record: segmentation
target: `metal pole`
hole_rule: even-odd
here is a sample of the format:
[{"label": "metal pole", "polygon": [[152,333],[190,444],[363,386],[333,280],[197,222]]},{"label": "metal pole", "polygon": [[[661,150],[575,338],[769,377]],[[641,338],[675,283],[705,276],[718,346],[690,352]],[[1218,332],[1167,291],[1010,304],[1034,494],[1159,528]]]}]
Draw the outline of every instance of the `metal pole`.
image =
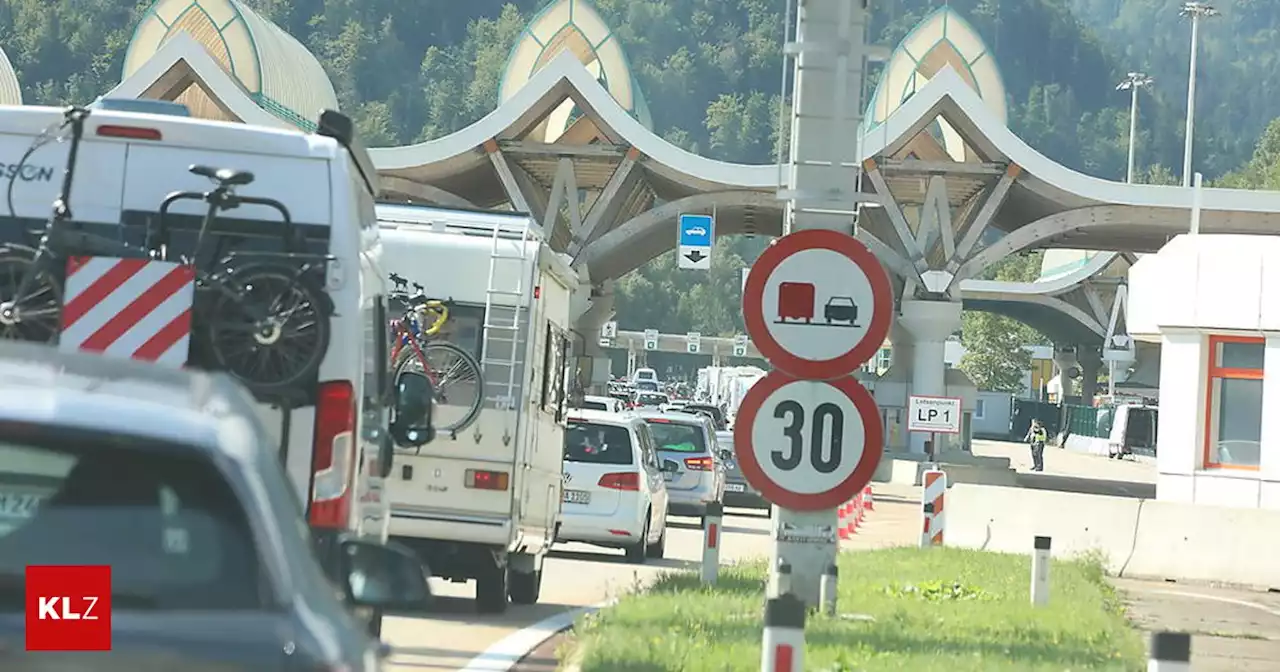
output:
[{"label": "metal pole", "polygon": [[1191,174],[1193,143],[1197,64],[1198,58],[1198,30],[1200,15],[1196,13],[1191,15],[1192,22],[1190,68],[1187,103],[1184,155],[1182,177],[1182,186],[1187,187],[1191,185],[1192,174]]},{"label": "metal pole", "polygon": [[1131,108],[1128,151],[1127,183],[1131,184],[1134,182],[1136,146],[1137,120],[1138,106],[1138,85],[1133,85],[1131,89]]},{"label": "metal pole", "polygon": [[1108,363],[1109,370],[1108,375],[1108,396],[1112,399],[1112,403],[1114,404],[1115,390],[1116,363],[1114,359],[1110,359]]},{"label": "metal pole", "polygon": [[1194,178],[1193,199],[1191,218],[1190,233],[1194,235],[1199,234],[1200,230],[1202,200],[1203,196],[1202,191],[1202,174],[1196,173]]}]

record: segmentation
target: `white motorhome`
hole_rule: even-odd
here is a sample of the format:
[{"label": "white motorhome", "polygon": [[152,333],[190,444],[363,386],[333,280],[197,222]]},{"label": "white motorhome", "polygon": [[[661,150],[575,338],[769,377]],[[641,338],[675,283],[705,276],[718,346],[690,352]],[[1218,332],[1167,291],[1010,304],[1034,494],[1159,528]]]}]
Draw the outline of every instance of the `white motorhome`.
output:
[{"label": "white motorhome", "polygon": [[[301,234],[306,252],[327,260],[319,267],[317,283],[332,302],[329,342],[314,380],[305,380],[283,398],[259,399],[260,417],[280,442],[280,454],[308,516],[321,560],[332,569],[338,536],[351,533],[386,539],[390,509],[382,494],[383,477],[390,467],[392,448],[386,436],[390,383],[387,379],[385,290],[374,204],[378,180],[366,151],[353,140],[350,119],[325,111],[315,134],[159,114],[122,112],[97,104],[86,117],[70,203],[71,227],[138,244],[157,219],[162,199],[175,190],[206,192],[214,187],[209,180],[188,171],[195,164],[253,173],[252,182],[236,189],[239,195],[273,198],[284,204]],[[7,251],[37,244],[27,231],[48,218],[68,159],[68,142],[49,143],[26,155],[35,138],[64,119],[64,109],[30,106],[0,108],[0,189],[12,185],[7,210],[0,205],[0,249]],[[222,252],[272,250],[283,226],[280,213],[262,205],[247,205],[221,214],[217,224],[236,233],[218,243]],[[192,248],[205,204],[178,200],[166,220],[173,231],[172,247],[185,255]],[[11,300],[15,287],[0,282],[0,301]]]},{"label": "white motorhome", "polygon": [[[389,481],[392,538],[416,550],[435,576],[455,581],[476,580],[477,609],[490,613],[505,611],[508,601],[526,605],[538,599],[543,559],[555,538],[561,508],[562,464],[570,351],[570,297],[579,283],[567,257],[552,251],[530,216],[507,212],[481,212],[382,204],[377,206],[386,270],[423,286],[426,296],[453,301],[443,337],[471,352],[482,365],[485,401],[476,422],[454,437],[442,436],[420,449],[398,452]],[[451,413],[446,400],[437,409],[440,414]]]}]

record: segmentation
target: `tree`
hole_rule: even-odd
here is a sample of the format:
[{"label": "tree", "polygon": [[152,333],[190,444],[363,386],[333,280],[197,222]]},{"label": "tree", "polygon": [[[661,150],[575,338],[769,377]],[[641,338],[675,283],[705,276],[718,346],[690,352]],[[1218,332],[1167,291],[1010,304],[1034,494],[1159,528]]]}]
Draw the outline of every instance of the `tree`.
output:
[{"label": "tree", "polygon": [[1012,319],[991,313],[976,311],[966,311],[963,317],[963,330],[962,341],[966,350],[959,366],[980,390],[1015,393],[1023,391],[1023,378],[1030,364],[1030,354],[1025,348],[1025,327],[1009,329]]},{"label": "tree", "polygon": [[[963,315],[961,340],[966,350],[959,366],[980,390],[1016,393],[1023,391],[1023,377],[1030,365],[1030,354],[1023,346],[1044,341],[1043,336],[1028,326],[1008,317],[981,311],[965,311]],[[1033,282],[1039,277],[1043,253],[1014,254],[991,267],[983,275],[984,279],[1017,282]]]}]

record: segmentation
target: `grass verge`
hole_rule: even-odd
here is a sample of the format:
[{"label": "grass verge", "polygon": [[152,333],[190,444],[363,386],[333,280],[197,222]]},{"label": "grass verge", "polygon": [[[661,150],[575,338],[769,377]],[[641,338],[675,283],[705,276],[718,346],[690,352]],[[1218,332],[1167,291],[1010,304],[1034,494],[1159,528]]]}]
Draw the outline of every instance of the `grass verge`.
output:
[{"label": "grass verge", "polygon": [[[806,627],[805,669],[817,672],[908,670],[915,672],[1063,672],[1145,670],[1146,660],[1141,636],[1126,622],[1123,607],[1096,560],[1055,561],[1052,567],[1050,604],[1038,610],[1029,604],[1030,557],[955,549],[896,548],[841,554],[838,617],[811,616]],[[765,564],[760,562],[723,568],[716,588],[704,589],[692,573],[663,575],[650,589],[624,598],[614,607],[593,615],[575,629],[576,644],[583,647],[582,672],[755,672],[759,670]],[[873,620],[849,616],[854,614],[870,615]]]}]

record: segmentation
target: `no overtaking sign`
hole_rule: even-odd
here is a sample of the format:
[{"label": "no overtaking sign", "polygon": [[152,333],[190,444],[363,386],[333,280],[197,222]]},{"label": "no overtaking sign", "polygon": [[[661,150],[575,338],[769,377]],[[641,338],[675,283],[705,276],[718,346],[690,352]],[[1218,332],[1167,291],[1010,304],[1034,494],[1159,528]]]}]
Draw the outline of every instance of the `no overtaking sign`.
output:
[{"label": "no overtaking sign", "polygon": [[790,510],[827,510],[849,500],[870,481],[883,454],[883,425],[873,397],[851,374],[878,352],[890,327],[893,299],[888,277],[875,256],[853,237],[835,231],[809,230],[786,235],[765,251],[751,269],[744,288],[743,311],[748,334],[758,349],[777,369],[753,386],[739,408],[734,430],[740,466],[746,479],[773,503]]}]

